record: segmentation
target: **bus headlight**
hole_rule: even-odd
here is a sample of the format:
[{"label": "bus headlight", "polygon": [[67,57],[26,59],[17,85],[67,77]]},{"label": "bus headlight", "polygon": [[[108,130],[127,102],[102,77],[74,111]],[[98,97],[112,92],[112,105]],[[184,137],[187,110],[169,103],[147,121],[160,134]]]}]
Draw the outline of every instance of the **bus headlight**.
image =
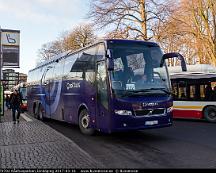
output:
[{"label": "bus headlight", "polygon": [[173,111],[173,107],[169,107],[168,109],[167,107],[167,113],[171,113]]},{"label": "bus headlight", "polygon": [[115,110],[115,113],[119,115],[132,115],[132,112],[128,110]]}]

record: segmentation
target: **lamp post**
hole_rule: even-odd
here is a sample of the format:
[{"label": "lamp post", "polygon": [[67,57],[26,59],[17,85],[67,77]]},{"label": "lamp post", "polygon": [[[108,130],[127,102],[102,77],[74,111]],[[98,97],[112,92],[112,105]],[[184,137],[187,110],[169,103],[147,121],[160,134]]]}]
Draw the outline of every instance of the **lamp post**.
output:
[{"label": "lamp post", "polygon": [[[2,53],[3,55],[2,48],[2,40],[1,42],[2,38],[2,34],[1,25],[0,28],[0,86],[2,85]],[[3,106],[2,105],[0,109],[4,106],[4,104],[3,100],[0,100],[0,101],[3,105]],[[4,88],[2,87],[0,87],[0,89],[0,90]],[[0,116],[0,123],[1,121],[1,114]],[[0,97],[0,99],[2,99],[1,95]],[[3,112],[3,110],[0,111]],[[1,94],[2,90],[0,93]]]},{"label": "lamp post", "polygon": [[2,40],[1,42],[2,38],[2,30],[0,25],[0,83],[2,79],[2,57],[3,53],[2,48]]}]

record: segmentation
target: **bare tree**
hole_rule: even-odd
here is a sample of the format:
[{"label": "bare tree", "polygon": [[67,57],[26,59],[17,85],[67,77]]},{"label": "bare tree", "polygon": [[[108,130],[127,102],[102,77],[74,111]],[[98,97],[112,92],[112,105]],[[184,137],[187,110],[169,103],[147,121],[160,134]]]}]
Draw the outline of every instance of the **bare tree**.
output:
[{"label": "bare tree", "polygon": [[61,53],[64,51],[62,47],[62,42],[60,40],[56,40],[56,41],[49,42],[45,44],[43,44],[41,48],[38,51],[39,60],[37,61],[42,61],[51,59],[52,57]]},{"label": "bare tree", "polygon": [[168,49],[171,48],[175,50],[180,50],[186,57],[189,63],[210,63],[216,65],[216,5],[215,0],[181,0],[178,6],[175,6],[175,10],[165,23],[163,23],[158,27],[157,38],[162,45]]},{"label": "bare tree", "polygon": [[43,44],[41,49],[39,49],[38,54],[40,58],[39,61],[50,59],[54,56],[66,51],[70,50],[73,51],[86,46],[89,44],[93,43],[95,41],[96,37],[92,28],[93,28],[92,25],[88,24],[80,24],[80,25],[76,27],[71,31],[65,32],[62,34],[61,35],[59,39],[55,41],[49,42],[45,44]]},{"label": "bare tree", "polygon": [[208,59],[209,57],[209,62],[211,62],[216,65],[216,5],[215,0],[192,0],[191,5],[191,11],[194,18],[193,23],[194,21],[194,28],[197,33],[198,46],[202,46],[202,50],[207,53],[206,55],[202,54],[203,58],[205,58],[207,54]]},{"label": "bare tree", "polygon": [[92,25],[88,24],[84,24],[86,25],[80,25],[76,27],[63,38],[63,46],[64,50],[76,50],[80,48],[84,47],[94,42],[96,38],[95,34],[94,33]]},{"label": "bare tree", "polygon": [[152,38],[154,33],[155,25],[158,21],[163,21],[166,17],[168,12],[167,7],[168,1],[164,1],[148,0],[91,0],[91,9],[89,15],[92,18],[94,22],[99,28],[110,27],[112,28],[112,32],[116,33],[120,33],[124,32],[126,36],[131,37],[135,39],[139,39],[148,40]]},{"label": "bare tree", "polygon": [[127,29],[121,29],[114,31],[110,32],[107,34],[106,34],[105,38],[111,39],[115,38],[116,39],[125,39],[130,38],[129,33],[128,34]]}]

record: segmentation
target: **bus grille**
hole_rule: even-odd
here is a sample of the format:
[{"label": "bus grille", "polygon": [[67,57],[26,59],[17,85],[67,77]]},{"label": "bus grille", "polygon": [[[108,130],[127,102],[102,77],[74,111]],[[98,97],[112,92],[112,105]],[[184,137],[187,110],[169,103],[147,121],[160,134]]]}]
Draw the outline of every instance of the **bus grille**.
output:
[{"label": "bus grille", "polygon": [[140,110],[136,110],[135,112],[135,116],[144,116],[148,117],[155,116],[160,116],[165,115],[165,109],[163,108],[159,108],[157,109],[152,109]]}]

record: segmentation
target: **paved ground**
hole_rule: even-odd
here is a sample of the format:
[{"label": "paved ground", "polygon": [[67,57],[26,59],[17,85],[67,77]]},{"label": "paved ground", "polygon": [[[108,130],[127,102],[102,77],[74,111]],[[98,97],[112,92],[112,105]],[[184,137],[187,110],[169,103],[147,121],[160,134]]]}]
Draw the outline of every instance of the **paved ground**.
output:
[{"label": "paved ground", "polygon": [[99,133],[94,136],[85,136],[81,134],[78,127],[70,124],[50,120],[45,122],[47,124],[72,140],[80,147],[96,160],[99,161],[108,168],[151,168],[185,168],[207,168],[216,169],[216,124],[203,121],[177,120],[174,121],[173,126],[165,128],[139,131],[135,131],[122,133],[105,134]]},{"label": "paved ground", "polygon": [[[12,122],[12,113],[11,109],[6,109],[5,107],[5,111],[6,115],[5,113],[6,116],[1,117],[1,121],[4,122]],[[20,121],[25,121],[25,120],[21,115],[20,117]]]},{"label": "paved ground", "polygon": [[0,168],[129,168],[139,168],[143,169],[150,168],[207,168],[216,169],[216,140],[215,136],[216,128],[216,124],[201,121],[175,120],[172,127],[157,129],[146,130],[134,132],[107,134],[98,133],[94,136],[82,135],[78,127],[67,123],[58,122],[53,120],[45,121],[46,124],[27,115],[22,117],[20,124],[14,124],[11,122],[12,118],[11,113],[7,111],[2,123],[0,123]]},{"label": "paved ground", "polygon": [[[13,124],[12,120],[11,111],[6,111],[1,123],[0,124],[0,168],[103,168],[103,165],[96,161],[88,154],[80,148],[72,141],[50,127],[39,121],[30,117],[33,121],[27,118],[21,118],[20,124]],[[27,119],[28,121],[24,120]]]}]

